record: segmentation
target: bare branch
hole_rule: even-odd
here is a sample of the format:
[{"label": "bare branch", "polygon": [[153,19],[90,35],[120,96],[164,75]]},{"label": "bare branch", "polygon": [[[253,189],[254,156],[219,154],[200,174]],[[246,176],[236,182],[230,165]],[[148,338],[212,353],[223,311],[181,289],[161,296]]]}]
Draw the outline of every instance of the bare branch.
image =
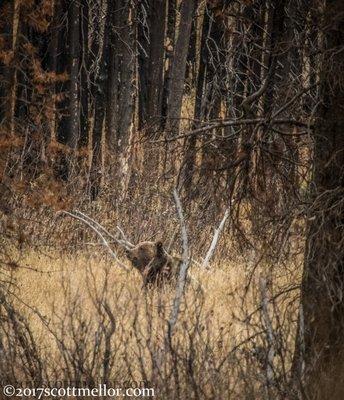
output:
[{"label": "bare branch", "polygon": [[266,287],[267,283],[265,278],[261,277],[259,282],[260,286],[261,299],[262,305],[262,313],[267,334],[268,347],[267,362],[267,368],[266,372],[267,376],[267,384],[268,388],[272,386],[273,382],[273,361],[275,354],[275,339],[272,324],[268,310],[268,304],[269,302],[267,296],[267,289]]},{"label": "bare branch", "polygon": [[168,323],[168,334],[170,340],[173,333],[173,330],[177,320],[179,312],[181,300],[184,293],[185,286],[187,277],[187,273],[189,266],[190,262],[190,258],[187,232],[182,207],[179,196],[175,188],[173,194],[176,205],[178,215],[180,222],[182,242],[183,253],[182,254],[182,262],[180,268],[177,285],[176,291],[173,303],[173,307],[171,313]]},{"label": "bare branch", "polygon": [[122,239],[118,239],[107,230],[100,224],[90,217],[83,213],[77,210],[74,213],[82,217],[82,219],[86,220],[90,223],[94,225],[97,229],[101,231],[107,235],[115,242],[121,246],[128,250],[133,248],[135,246],[127,240],[123,232],[117,225],[117,229],[120,233],[122,237]]},{"label": "bare branch", "polygon": [[110,369],[111,347],[111,339],[116,329],[116,320],[106,300],[103,305],[105,311],[109,318],[110,322],[110,326],[109,328],[105,330],[105,345],[103,361],[103,377],[104,381],[107,381],[109,376]]},{"label": "bare branch", "polygon": [[[207,134],[214,129],[235,126],[252,125],[269,123],[269,125],[287,125],[303,127],[311,129],[314,127],[304,122],[286,118],[284,119],[273,119],[268,121],[263,118],[254,118],[252,119],[234,119],[228,120],[224,119],[221,121],[198,128],[170,138],[155,140],[151,141],[151,143],[165,143],[172,142],[179,139],[201,134]],[[229,137],[227,136],[221,136],[222,139]]]},{"label": "bare branch", "polygon": [[67,211],[59,211],[60,215],[62,213],[80,221],[85,224],[90,228],[99,236],[102,241],[103,245],[105,246],[112,257],[117,263],[120,267],[127,271],[129,271],[129,269],[125,264],[120,261],[117,255],[111,248],[108,242],[102,233],[94,226],[93,226],[91,222],[80,216]]},{"label": "bare branch", "polygon": [[300,97],[318,85],[318,83],[316,83],[314,84],[309,86],[305,88],[300,91],[294,96],[278,110],[273,114],[272,119],[274,119],[275,118],[285,110],[292,104]]},{"label": "bare branch", "polygon": [[126,245],[129,249],[135,247],[135,245],[134,245],[128,240],[123,231],[119,226],[116,226],[116,228],[119,232],[122,237],[122,240]]},{"label": "bare branch", "polygon": [[207,268],[210,260],[212,257],[216,249],[217,244],[224,226],[227,219],[230,214],[230,208],[227,208],[223,217],[217,229],[215,229],[212,241],[209,248],[207,253],[202,263],[202,268]]}]

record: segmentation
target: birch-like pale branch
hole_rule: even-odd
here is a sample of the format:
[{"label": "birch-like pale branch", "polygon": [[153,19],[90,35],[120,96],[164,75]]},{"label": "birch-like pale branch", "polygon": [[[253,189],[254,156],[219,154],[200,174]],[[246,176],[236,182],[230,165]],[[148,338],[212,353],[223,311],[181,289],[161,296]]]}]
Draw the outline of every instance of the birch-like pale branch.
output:
[{"label": "birch-like pale branch", "polygon": [[175,325],[176,324],[180,308],[181,301],[183,296],[187,278],[187,274],[190,263],[190,258],[188,240],[187,232],[182,207],[179,196],[175,188],[173,194],[176,205],[177,212],[180,222],[182,245],[183,252],[182,255],[182,260],[179,273],[176,290],[171,313],[168,323],[168,333],[169,339],[171,339]]},{"label": "birch-like pale branch", "polygon": [[115,242],[126,249],[127,250],[129,250],[136,246],[133,245],[133,244],[128,241],[122,229],[117,226],[116,228],[119,232],[122,237],[122,239],[118,239],[107,230],[99,223],[87,215],[78,210],[74,211],[74,215],[78,215],[82,217],[85,220],[89,221],[89,223],[93,224],[96,228],[104,233],[108,236]]},{"label": "birch-like pale branch", "polygon": [[223,217],[217,229],[215,229],[215,230],[212,241],[209,248],[207,253],[202,263],[202,268],[207,268],[210,260],[212,257],[216,249],[217,244],[226,221],[228,218],[230,214],[230,208],[227,208]]},{"label": "birch-like pale branch", "polygon": [[267,283],[265,277],[260,277],[259,283],[260,289],[262,309],[262,314],[266,331],[268,344],[267,363],[267,371],[266,369],[268,387],[272,387],[274,375],[273,366],[273,361],[275,354],[275,338],[272,324],[268,309],[268,305],[269,301],[267,295]]},{"label": "birch-like pale branch", "polygon": [[67,211],[60,211],[59,213],[65,214],[75,219],[76,219],[85,224],[94,231],[101,240],[103,244],[107,249],[109,253],[116,262],[120,267],[127,271],[129,271],[129,269],[125,264],[120,261],[117,255],[110,246],[108,242],[102,233],[88,220],[79,215],[77,215]]}]

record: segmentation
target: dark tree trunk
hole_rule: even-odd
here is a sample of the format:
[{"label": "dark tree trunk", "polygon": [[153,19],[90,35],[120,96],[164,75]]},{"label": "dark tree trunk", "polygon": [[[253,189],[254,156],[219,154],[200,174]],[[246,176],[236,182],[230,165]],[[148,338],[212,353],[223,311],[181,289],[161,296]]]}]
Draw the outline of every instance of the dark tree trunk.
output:
[{"label": "dark tree trunk", "polygon": [[[53,63],[56,64],[56,72],[60,74],[68,72],[68,53],[67,55],[68,45],[67,28],[66,15],[68,18],[68,13],[66,4],[64,0],[58,2],[59,6],[56,10],[55,16],[57,29],[56,30],[56,36],[55,40],[57,45],[53,59],[56,53],[56,58]],[[56,104],[56,117],[57,127],[56,132],[58,141],[65,144],[67,139],[68,113],[67,106],[68,108],[68,81],[64,82],[57,82],[55,85],[55,93],[60,96],[63,97],[61,101]]]},{"label": "dark tree trunk", "polygon": [[[109,167],[112,175],[116,174],[119,179],[124,161],[128,152],[131,127],[133,123],[134,107],[134,90],[135,50],[134,36],[136,16],[130,2],[125,0],[119,2],[109,2],[108,7],[103,52],[99,75],[103,77],[101,84],[97,85],[102,91],[95,96],[95,125],[93,137],[94,161],[91,171],[98,171],[98,176],[102,174],[100,166],[101,157],[97,155],[101,148],[100,144],[103,126],[103,120],[105,115],[105,136],[110,155],[115,157],[111,159],[112,163]],[[95,181],[99,183],[92,185],[96,188],[94,197],[98,194],[101,179],[98,177]]]},{"label": "dark tree trunk", "polygon": [[127,145],[129,140],[129,131],[132,123],[133,115],[133,90],[134,86],[133,79],[134,68],[135,62],[134,57],[135,51],[133,26],[130,20],[130,1],[124,0],[122,5],[120,17],[120,26],[121,38],[120,38],[122,45],[120,48],[120,68],[119,83],[120,81],[119,92],[120,100],[118,104],[119,114],[119,119],[117,137],[118,152],[122,152]]},{"label": "dark tree trunk", "polygon": [[149,75],[148,79],[147,100],[146,110],[147,110],[146,122],[160,125],[162,113],[162,99],[164,63],[164,46],[166,22],[166,11],[167,9],[165,0],[151,0],[150,13],[150,22],[149,26],[150,30],[150,53],[148,69]]},{"label": "dark tree trunk", "polygon": [[106,142],[110,152],[115,154],[116,150],[116,140],[118,125],[118,121],[119,117],[118,113],[119,79],[119,53],[120,41],[116,30],[119,25],[119,13],[116,5],[114,1],[109,3],[109,16],[110,20],[109,29],[109,53],[108,82],[106,106]]},{"label": "dark tree trunk", "polygon": [[281,42],[284,34],[284,30],[285,10],[286,0],[276,0],[274,3],[274,7],[272,13],[272,24],[270,38],[270,53],[268,65],[268,70],[265,84],[266,88],[263,104],[264,114],[269,116],[273,107],[274,97],[275,91],[279,81],[279,78],[277,78],[277,62],[280,56],[281,52]]},{"label": "dark tree trunk", "polygon": [[139,88],[138,95],[138,128],[142,129],[146,123],[147,117],[148,86],[149,72],[149,41],[150,43],[149,34],[149,30],[150,8],[147,0],[139,1],[137,15],[137,30],[138,52],[138,84]]},{"label": "dark tree trunk", "polygon": [[[0,124],[2,124],[6,117],[7,106],[9,98],[8,99],[9,85],[10,67],[0,62]],[[3,45],[0,51],[7,51],[11,48],[10,38],[12,21],[10,21],[10,15],[5,15],[4,11],[10,2],[10,0],[7,0],[2,2],[0,6],[0,15],[3,15],[2,20],[3,27],[1,32],[6,40],[4,40]]]},{"label": "dark tree trunk", "polygon": [[163,106],[162,108],[163,96],[164,70],[165,38],[167,9],[165,0],[145,0],[139,2],[137,13],[138,22],[137,20],[138,58],[138,72],[139,100],[138,109],[139,107],[138,119],[139,129],[141,129],[147,124],[160,126],[162,122]]},{"label": "dark tree trunk", "polygon": [[[263,60],[264,35],[268,24],[265,20],[266,6],[267,0],[257,0],[248,4],[242,4],[241,11],[244,18],[239,18],[234,22],[237,32],[242,32],[242,35],[237,35],[232,42],[233,52],[233,59],[226,62],[232,62],[235,73],[235,77],[234,84],[230,86],[232,90],[232,96],[227,96],[226,107],[227,118],[240,118],[243,114],[242,102],[246,96],[250,96],[257,92],[262,84],[262,76],[266,72],[262,66]],[[239,174],[242,178],[242,191],[246,192],[249,170],[249,163],[239,163],[238,167],[234,166],[239,158],[247,153],[246,145],[250,133],[245,130],[230,127],[224,130],[228,138],[224,144],[224,160],[227,165],[226,172],[226,179],[228,190],[232,194]],[[258,111],[259,101],[255,101],[251,106],[250,113],[253,117],[257,117]]]},{"label": "dark tree trunk", "polygon": [[344,193],[344,90],[343,80],[344,60],[342,52],[344,44],[344,2],[340,0],[327,1],[324,17],[324,33],[325,49],[322,70],[320,78],[321,86],[321,104],[319,105],[314,135],[315,144],[311,218],[306,249],[304,272],[302,285],[301,302],[304,318],[304,331],[300,334],[305,350],[304,358],[305,366],[305,392],[310,400],[342,400],[344,396],[344,299],[343,293],[344,283],[344,207],[343,203]]},{"label": "dark tree trunk", "polygon": [[[31,83],[29,79],[30,74],[29,69],[30,67],[28,62],[23,61],[21,67],[21,68],[16,67],[16,83],[14,105],[14,117],[15,121],[23,121],[28,122],[27,118],[28,116],[28,106],[31,100],[32,87]],[[36,36],[34,30],[28,26],[25,22],[25,11],[21,11],[19,15],[18,29],[17,36],[17,44],[18,52],[21,52],[22,37],[26,37],[39,51],[39,41]],[[27,132],[27,128],[21,132]],[[18,129],[22,130],[22,126]]]},{"label": "dark tree trunk", "polygon": [[174,53],[171,75],[171,82],[169,90],[168,103],[168,118],[167,129],[172,129],[174,132],[179,130],[180,119],[181,113],[184,88],[186,65],[189,45],[192,20],[194,9],[194,0],[183,0],[181,7],[181,13],[177,39]]},{"label": "dark tree trunk", "polygon": [[10,40],[9,47],[13,52],[13,59],[6,68],[6,72],[5,76],[7,93],[6,113],[7,124],[9,125],[11,134],[14,134],[15,128],[15,109],[17,98],[16,99],[17,83],[17,66],[16,66],[18,59],[18,34],[20,29],[19,24],[16,32],[15,30],[15,21],[18,17],[19,21],[20,19],[21,8],[20,4],[13,1],[10,8],[10,18],[13,19],[9,21],[9,27],[10,25],[9,34]]},{"label": "dark tree trunk", "polygon": [[[266,0],[261,0],[253,2],[253,4],[244,8],[243,13],[246,18],[251,22],[247,33],[250,38],[249,53],[250,57],[247,59],[243,54],[242,50],[238,49],[240,53],[237,65],[238,72],[239,90],[235,90],[236,100],[236,107],[237,113],[233,116],[238,117],[243,113],[240,105],[243,100],[246,86],[247,86],[247,94],[250,95],[258,91],[262,83],[262,78],[265,72],[262,67],[262,63],[264,58],[262,49],[264,45],[264,33],[266,28],[268,28],[268,22],[265,27],[265,23],[264,19],[266,8]],[[258,108],[258,101],[257,103],[252,105],[252,115],[257,116]]]},{"label": "dark tree trunk", "polygon": [[206,72],[206,68],[208,57],[208,50],[207,43],[209,32],[209,22],[210,18],[209,11],[206,7],[204,14],[202,28],[202,32],[200,50],[200,56],[198,73],[197,78],[196,95],[194,113],[194,118],[196,121],[204,118],[202,106],[204,94],[205,82]]},{"label": "dark tree trunk", "polygon": [[[195,121],[193,127],[196,128],[200,120],[203,120],[203,107],[205,79],[206,73],[207,55],[208,53],[207,40],[209,33],[209,11],[206,6],[205,9],[202,26],[199,67],[197,77],[196,93],[194,111],[194,119]],[[187,188],[187,192],[188,197],[191,197],[191,192],[193,188],[192,182],[195,169],[196,155],[197,136],[195,135],[186,140],[186,149],[184,161],[184,171],[182,179],[184,187]]]},{"label": "dark tree trunk", "polygon": [[[99,193],[101,185],[102,175],[102,136],[105,113],[106,89],[109,59],[109,30],[105,29],[103,38],[99,72],[96,79],[94,105],[94,123],[92,135],[92,158],[90,176],[90,194],[91,200],[95,200]],[[105,27],[110,25],[110,9],[107,7]]]},{"label": "dark tree trunk", "polygon": [[187,88],[188,94],[195,85],[196,79],[196,72],[197,62],[196,58],[197,54],[197,21],[196,14],[198,6],[199,0],[194,0],[194,18],[192,18],[192,23],[191,27],[190,40],[187,58],[186,71],[185,77],[187,82]]},{"label": "dark tree trunk", "polygon": [[176,22],[176,9],[177,7],[176,0],[169,0],[168,3],[167,29],[166,32],[167,46],[165,54],[165,63],[167,63],[167,67],[164,78],[164,83],[162,97],[162,114],[163,116],[162,127],[165,128],[166,119],[168,110],[168,95],[171,82],[171,74],[173,58],[173,53],[175,44]]},{"label": "dark tree trunk", "polygon": [[[205,11],[202,30],[201,47],[201,54],[196,91],[195,110],[194,115],[196,128],[198,120],[206,120],[218,118],[220,113],[222,100],[225,100],[228,94],[225,89],[226,73],[225,64],[226,42],[226,10],[229,4],[222,0],[207,3]],[[187,148],[184,167],[185,173],[184,179],[187,184],[190,198],[193,185],[191,184],[195,167],[197,138],[192,136],[187,144]],[[209,167],[212,162],[214,155],[209,149],[206,143],[206,139],[202,138],[201,142],[202,154],[202,160],[200,166],[200,179],[209,179],[209,173],[213,173]]]},{"label": "dark tree trunk", "polygon": [[[58,105],[58,114],[63,115],[58,123],[57,135],[58,141],[70,147],[71,149],[76,150],[78,145],[80,120],[79,105],[79,80],[80,46],[79,42],[80,36],[80,5],[79,1],[73,0],[71,3],[61,0],[61,16],[67,15],[67,26],[61,26],[59,34],[58,47],[57,70],[61,73],[67,70],[68,76],[68,81],[64,83],[58,84],[56,90],[64,95],[63,101]],[[61,179],[65,180],[69,179],[76,165],[75,155],[65,153],[60,161],[59,169],[58,173]]]},{"label": "dark tree trunk", "polygon": [[82,62],[81,66],[80,87],[80,135],[79,146],[88,146],[89,115],[89,91],[90,89],[88,81],[89,77],[89,66],[90,68],[89,59],[89,4],[88,0],[82,0],[81,5],[80,20],[81,50],[80,54]]},{"label": "dark tree trunk", "polygon": [[[49,54],[49,70],[55,73],[58,73],[58,60],[59,38],[60,23],[61,13],[61,1],[56,1],[54,5],[53,17],[51,26],[50,31],[51,39],[48,52]],[[51,129],[50,134],[51,138],[55,138],[56,134],[57,120],[58,116],[55,110],[59,107],[55,99],[54,104],[54,114],[51,123]],[[53,89],[53,94],[56,96],[61,85],[57,85],[55,82]]]},{"label": "dark tree trunk", "polygon": [[69,7],[68,25],[69,33],[69,74],[70,72],[69,81],[69,122],[67,132],[66,142],[72,149],[76,149],[78,143],[79,135],[79,83],[78,79],[79,69],[79,60],[80,50],[79,39],[80,7],[79,0],[73,0]]},{"label": "dark tree trunk", "polygon": [[210,13],[209,20],[209,36],[207,39],[208,52],[207,57],[206,82],[206,98],[204,110],[205,116],[208,119],[215,119],[219,117],[222,98],[228,94],[224,92],[225,72],[225,48],[226,44],[225,37],[225,12],[228,5],[225,0],[217,0],[210,5],[208,12]]},{"label": "dark tree trunk", "polygon": [[133,22],[136,18],[134,9],[131,9],[130,2],[123,0],[114,7],[114,3],[109,5],[110,25],[112,28],[108,36],[109,44],[108,57],[109,63],[108,75],[107,108],[107,143],[112,151],[119,153],[128,143],[131,125],[133,121],[133,114],[134,106],[133,102],[134,84],[135,51],[134,34],[135,31]]}]

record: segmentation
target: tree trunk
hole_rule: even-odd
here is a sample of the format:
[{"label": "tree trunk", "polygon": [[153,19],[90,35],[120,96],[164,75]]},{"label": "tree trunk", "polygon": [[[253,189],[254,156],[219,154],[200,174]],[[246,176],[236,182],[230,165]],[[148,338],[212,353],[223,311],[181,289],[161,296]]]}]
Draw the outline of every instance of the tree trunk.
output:
[{"label": "tree trunk", "polygon": [[[109,45],[109,30],[105,29],[103,37],[99,71],[96,80],[96,89],[94,103],[94,123],[92,135],[92,158],[90,176],[90,194],[91,200],[95,200],[97,197],[100,190],[102,178],[102,137],[105,114],[105,109],[104,105],[106,100],[106,84],[108,71]],[[105,26],[110,26],[110,9],[107,7],[106,14],[106,21]]]},{"label": "tree trunk", "polygon": [[120,40],[115,30],[119,25],[119,13],[113,0],[109,5],[109,16],[110,20],[109,31],[109,56],[108,79],[108,84],[106,106],[106,142],[110,153],[116,153],[116,141],[118,122],[119,117],[118,113],[119,71],[119,58],[118,49],[120,45]]},{"label": "tree trunk", "polygon": [[164,79],[164,83],[162,97],[162,116],[163,114],[162,128],[165,128],[168,109],[168,95],[171,82],[171,72],[173,60],[173,52],[175,44],[176,24],[176,15],[177,7],[176,0],[168,0],[168,7],[167,24],[166,35],[167,45],[165,55],[165,64],[167,64],[167,68],[165,72]]},{"label": "tree trunk", "polygon": [[[54,5],[53,18],[50,28],[51,39],[48,52],[49,52],[49,69],[53,72],[58,73],[58,57],[59,35],[59,27],[61,15],[61,1],[55,1]],[[58,101],[54,100],[54,110],[52,119],[50,122],[50,139],[56,139],[56,134],[57,120],[58,116],[56,112],[57,108],[57,102]],[[58,92],[58,88],[62,85],[57,85],[55,82],[53,90],[55,97]]]},{"label": "tree trunk", "polygon": [[138,57],[138,84],[139,88],[138,93],[138,128],[142,129],[146,123],[147,117],[148,86],[149,70],[149,26],[150,8],[147,0],[139,1],[137,15],[138,19],[137,24]]},{"label": "tree trunk", "polygon": [[[139,109],[146,111],[144,123],[141,126],[147,125],[150,129],[146,131],[147,136],[153,136],[163,125],[163,95],[164,73],[165,49],[165,37],[167,13],[167,2],[164,0],[149,0],[149,53],[148,66],[147,70],[143,64],[139,69],[139,83],[141,80],[141,86],[147,82],[147,87],[146,104],[139,105]],[[143,155],[144,163],[143,170],[151,180],[154,174],[158,173],[159,159],[159,152],[153,151],[149,142],[143,144]],[[139,100],[145,100],[145,94],[140,94]],[[142,60],[139,59],[139,65]],[[141,72],[144,74],[140,77]]]},{"label": "tree trunk", "polygon": [[223,88],[225,80],[225,59],[224,55],[225,51],[225,20],[226,22],[225,12],[228,5],[225,0],[217,0],[211,3],[210,4],[209,9],[210,16],[209,23],[209,36],[207,39],[207,46],[209,50],[207,56],[206,85],[206,95],[204,111],[206,119],[215,119],[219,117],[221,106],[222,97],[225,97],[227,94]]},{"label": "tree trunk", "polygon": [[69,80],[70,87],[69,88],[69,126],[67,132],[66,142],[72,149],[76,149],[79,137],[79,104],[78,100],[79,94],[79,84],[78,80],[79,68],[79,31],[80,5],[78,0],[73,0],[70,6],[68,19],[69,29],[69,71],[70,75]]},{"label": "tree trunk", "polygon": [[67,27],[62,25],[59,34],[59,47],[57,65],[58,72],[61,73],[67,69],[68,77],[68,81],[57,85],[57,93],[63,93],[65,97],[58,107],[58,114],[62,115],[58,125],[58,140],[69,147],[73,150],[73,154],[65,153],[62,157],[59,167],[58,173],[61,179],[68,180],[75,167],[75,150],[77,149],[79,137],[79,80],[79,76],[80,47],[79,43],[80,35],[79,25],[80,23],[80,6],[79,1],[73,0],[70,4],[62,0],[61,11],[61,15],[67,12]]},{"label": "tree trunk", "polygon": [[21,3],[17,0],[13,2],[12,8],[13,16],[11,37],[12,35],[12,43],[13,59],[11,64],[8,70],[8,75],[9,99],[7,109],[8,123],[9,123],[11,135],[14,135],[15,129],[15,115],[17,84],[17,69],[16,64],[18,40],[19,29],[20,11]]},{"label": "tree trunk", "polygon": [[195,17],[197,12],[199,0],[194,0],[194,9],[191,27],[190,40],[187,58],[186,71],[185,77],[187,84],[187,93],[191,93],[192,88],[195,87],[196,80],[197,58],[197,18]]},{"label": "tree trunk", "polygon": [[[112,175],[116,174],[118,181],[121,194],[126,185],[127,175],[127,157],[134,110],[134,89],[135,49],[134,37],[136,16],[135,9],[131,7],[131,3],[126,0],[120,0],[122,1],[109,3],[108,16],[110,21],[105,25],[110,28],[105,33],[104,44],[106,41],[106,56],[104,60],[107,69],[103,74],[105,78],[102,88],[106,97],[103,96],[101,101],[96,101],[102,109],[100,112],[96,112],[96,119],[98,114],[104,116],[104,109],[106,109],[106,142],[109,151],[108,155],[113,157],[110,161],[114,160],[110,168]],[[106,92],[106,84],[108,87]]]},{"label": "tree trunk", "polygon": [[[205,72],[205,76],[203,89],[202,112],[202,119],[210,120],[219,118],[221,109],[222,102],[228,95],[226,88],[226,68],[225,57],[227,44],[226,37],[226,26],[227,18],[226,13],[229,3],[223,0],[217,0],[212,2],[208,2],[205,12],[205,19],[203,28],[207,34],[205,38],[205,43],[206,50],[204,54]],[[219,175],[214,176],[214,166],[218,159],[214,151],[214,147],[209,145],[209,136],[203,136],[201,140],[201,154],[200,169],[198,185],[202,185],[209,180],[215,181]]]},{"label": "tree trunk", "polygon": [[181,13],[177,39],[175,48],[171,74],[171,83],[169,91],[168,104],[168,114],[167,129],[171,129],[176,132],[179,130],[180,119],[183,99],[186,64],[190,39],[191,27],[194,8],[194,0],[183,0],[181,7]]},{"label": "tree trunk", "polygon": [[[55,52],[56,58],[54,61],[56,73],[61,74],[67,72],[68,74],[68,56],[67,52],[68,48],[67,27],[67,22],[65,21],[65,17],[68,13],[65,1],[62,0],[57,3],[55,11],[55,19],[54,24],[56,24],[56,36],[55,40],[57,45]],[[67,98],[68,90],[68,81],[60,82],[55,83],[55,94],[62,97],[62,100],[56,103],[56,134],[58,141],[65,144],[66,140],[68,121],[68,96]],[[53,55],[54,59],[55,55]]]},{"label": "tree trunk", "polygon": [[285,10],[286,0],[276,0],[272,13],[272,23],[270,39],[270,53],[268,65],[268,69],[267,73],[265,87],[266,85],[266,90],[263,101],[263,107],[265,115],[270,115],[273,108],[274,96],[275,90],[278,83],[279,79],[277,79],[277,62],[281,53],[281,43],[283,36],[284,32],[284,28]]},{"label": "tree trunk", "polygon": [[[1,62],[0,63],[0,125],[2,125],[6,117],[6,113],[8,100],[9,82],[9,67]],[[7,7],[11,0],[1,2],[3,3],[0,6],[0,13],[3,17],[2,18],[2,25],[3,23],[2,31],[3,37],[8,39],[4,40],[1,46],[0,51],[8,51],[11,47],[9,38],[10,38],[12,22],[11,19],[11,15],[5,13]]]},{"label": "tree trunk", "polygon": [[120,53],[120,72],[119,83],[120,81],[119,92],[120,100],[118,103],[119,113],[119,119],[117,135],[117,152],[116,154],[117,166],[118,187],[120,196],[125,196],[129,180],[129,145],[133,121],[134,103],[134,78],[135,56],[134,31],[135,12],[134,8],[130,8],[130,2],[124,2],[121,13],[121,39],[122,45]]},{"label": "tree trunk", "polygon": [[163,82],[164,60],[164,45],[166,21],[166,0],[151,0],[150,13],[150,53],[148,71],[149,71],[148,84],[147,103],[146,107],[147,113],[147,122],[152,123],[156,123],[160,126],[162,113],[162,96]]},{"label": "tree trunk", "polygon": [[120,66],[120,74],[119,78],[120,86],[119,97],[120,95],[119,110],[119,120],[117,136],[117,142],[120,153],[125,148],[128,143],[129,131],[131,126],[133,113],[133,75],[135,62],[134,61],[134,49],[132,25],[130,19],[130,2],[125,0],[122,5],[120,17],[120,25],[121,37],[120,39],[122,44],[119,56],[121,61]]},{"label": "tree trunk", "polygon": [[[204,91],[206,71],[206,63],[208,52],[207,41],[209,33],[209,10],[205,6],[202,28],[200,51],[200,57],[197,78],[194,112],[194,119],[195,121],[193,127],[197,128],[199,121],[203,119],[203,109]],[[196,156],[197,135],[194,135],[186,140],[186,150],[183,165],[184,163],[184,171],[182,179],[182,185],[186,188],[188,197],[192,197],[193,183],[192,185],[195,168]]]},{"label": "tree trunk", "polygon": [[310,400],[342,400],[344,396],[344,295],[344,248],[343,244],[344,232],[344,131],[344,84],[343,80],[344,62],[343,52],[344,40],[344,2],[340,0],[327,0],[324,16],[324,28],[325,50],[320,81],[321,105],[319,105],[314,137],[315,143],[313,187],[312,197],[313,201],[306,251],[301,300],[304,316],[305,376],[305,392]]},{"label": "tree trunk", "polygon": [[89,5],[88,0],[82,0],[81,3],[80,22],[81,48],[81,56],[82,62],[81,66],[80,87],[80,139],[79,143],[80,147],[88,145],[89,115],[89,91],[90,89],[88,81],[89,77],[89,11]]}]

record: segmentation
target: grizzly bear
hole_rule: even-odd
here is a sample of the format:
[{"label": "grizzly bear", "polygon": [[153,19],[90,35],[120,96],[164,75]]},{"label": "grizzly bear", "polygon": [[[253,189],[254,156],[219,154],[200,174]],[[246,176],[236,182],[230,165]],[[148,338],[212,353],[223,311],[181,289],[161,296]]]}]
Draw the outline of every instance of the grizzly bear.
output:
[{"label": "grizzly bear", "polygon": [[181,261],[180,257],[175,257],[168,254],[163,247],[163,243],[159,241],[155,242],[146,241],[140,243],[132,249],[126,251],[127,257],[135,268],[141,273],[143,280],[143,286],[154,284],[161,285],[178,277]]}]

